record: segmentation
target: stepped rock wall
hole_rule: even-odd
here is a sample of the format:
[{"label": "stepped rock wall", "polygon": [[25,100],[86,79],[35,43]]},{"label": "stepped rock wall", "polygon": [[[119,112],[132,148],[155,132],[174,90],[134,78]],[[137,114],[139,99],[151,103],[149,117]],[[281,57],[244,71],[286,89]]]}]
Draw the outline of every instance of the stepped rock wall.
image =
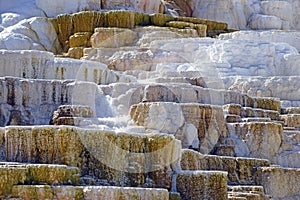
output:
[{"label": "stepped rock wall", "polygon": [[[95,102],[98,89],[96,85],[92,83],[82,82],[75,83],[74,81],[63,81],[45,80],[33,81],[29,79],[21,79],[9,77],[0,79],[1,103],[1,126],[12,125],[22,125],[45,124],[49,124],[53,111],[57,109],[57,107],[63,104],[73,104],[86,105],[95,108]],[[84,93],[80,89],[85,88]]]},{"label": "stepped rock wall", "polygon": [[176,165],[180,157],[181,146],[179,141],[175,140],[173,136],[161,134],[142,135],[93,130],[82,129],[71,127],[39,126],[41,127],[7,127],[5,131],[5,144],[6,160],[12,162],[48,163],[63,164],[78,167],[81,171],[81,175],[87,175],[99,179],[105,179],[111,184],[126,186],[145,186],[150,183],[152,186],[171,189],[171,176],[172,170]]}]

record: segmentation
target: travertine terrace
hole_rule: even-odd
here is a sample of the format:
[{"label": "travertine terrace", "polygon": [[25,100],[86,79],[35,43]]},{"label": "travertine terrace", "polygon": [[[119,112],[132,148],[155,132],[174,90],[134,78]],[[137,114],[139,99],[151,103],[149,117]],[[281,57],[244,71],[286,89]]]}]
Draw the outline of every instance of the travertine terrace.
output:
[{"label": "travertine terrace", "polygon": [[192,0],[188,1],[174,0],[52,0],[0,0],[0,199],[63,199],[141,200],[300,200],[300,61],[300,4],[298,0],[267,1],[263,0]]}]

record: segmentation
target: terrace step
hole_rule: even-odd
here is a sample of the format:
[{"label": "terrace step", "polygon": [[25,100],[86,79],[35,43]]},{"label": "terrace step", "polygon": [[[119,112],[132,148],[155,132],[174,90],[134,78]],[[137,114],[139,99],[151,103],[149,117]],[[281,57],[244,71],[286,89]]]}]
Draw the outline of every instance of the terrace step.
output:
[{"label": "terrace step", "polygon": [[241,116],[237,115],[230,114],[226,114],[225,117],[227,123],[237,123],[242,121],[242,120]]},{"label": "terrace step", "polygon": [[242,110],[242,116],[246,118],[249,117],[267,118],[271,118],[273,120],[278,120],[279,118],[279,112],[274,110],[270,110],[259,108],[243,107]]},{"label": "terrace step", "polygon": [[261,186],[228,186],[228,195],[229,199],[237,199],[256,200],[265,200],[270,199],[272,198],[264,193],[264,188]]},{"label": "terrace step", "polygon": [[55,199],[59,200],[72,199],[85,199],[83,200],[100,199],[104,200],[117,199],[132,200],[139,199],[152,200],[150,199],[165,200],[169,200],[169,195],[168,190],[164,189],[154,188],[144,188],[124,187],[102,186],[61,186],[39,185],[17,185],[13,187],[11,198],[18,198],[26,200],[35,199]]},{"label": "terrace step", "polygon": [[271,118],[257,117],[250,117],[248,118],[243,118],[242,121],[245,122],[271,122]]},{"label": "terrace step", "polygon": [[259,167],[257,170],[257,177],[256,175],[257,184],[263,186],[266,194],[272,196],[273,199],[300,199],[300,186],[299,182],[300,178],[300,169],[298,168],[285,168],[278,166],[271,166],[267,167]]},{"label": "terrace step", "polygon": [[227,172],[215,171],[203,171],[197,170],[193,171],[189,170],[183,170],[177,175],[176,184],[177,191],[179,192],[183,200],[188,200],[188,199],[192,200],[207,199],[227,199]]},{"label": "terrace step", "polygon": [[45,164],[29,164],[13,162],[12,163],[8,162],[1,162],[0,165],[0,198],[3,198],[11,192],[13,185],[20,184],[38,184],[61,185],[75,185],[79,183],[79,179],[80,175],[79,169],[75,167],[69,167],[65,165]]},{"label": "terrace step", "polygon": [[256,185],[255,176],[257,172],[256,168],[266,166],[266,167],[270,166],[269,161],[264,159],[247,158],[237,157],[221,156],[209,155],[205,155],[195,151],[186,149],[183,149],[182,152],[181,166],[182,170],[215,170],[224,171],[228,172],[228,184],[233,185]]},{"label": "terrace step", "polygon": [[281,119],[282,120],[285,127],[291,127],[300,128],[300,114],[289,114],[285,115],[280,115]]}]

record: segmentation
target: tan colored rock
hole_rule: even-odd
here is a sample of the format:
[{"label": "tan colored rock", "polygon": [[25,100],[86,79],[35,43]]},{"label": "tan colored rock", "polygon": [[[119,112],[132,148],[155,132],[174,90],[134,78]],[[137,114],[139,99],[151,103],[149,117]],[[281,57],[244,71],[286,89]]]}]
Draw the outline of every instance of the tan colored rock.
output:
[{"label": "tan colored rock", "polygon": [[4,160],[5,156],[5,137],[4,139],[5,133],[5,129],[1,127],[0,130],[0,161]]},{"label": "tan colored rock", "polygon": [[83,55],[84,47],[77,47],[73,48],[70,48],[68,49],[68,53],[64,55],[67,57],[71,58],[78,59],[82,58],[84,54]]},{"label": "tan colored rock", "polygon": [[90,12],[81,12],[73,14],[66,14],[58,15],[57,17],[58,33],[58,37],[60,42],[64,48],[65,52],[69,47],[68,42],[70,36],[74,34],[74,33],[83,32],[88,32],[92,33],[94,30],[94,28],[98,27],[105,26],[106,22],[105,13],[98,12],[94,12],[88,11]]},{"label": "tan colored rock", "polygon": [[243,117],[258,118],[269,118],[273,120],[278,120],[280,119],[278,111],[271,110],[267,110],[258,108],[244,107],[243,110]]},{"label": "tan colored rock", "polygon": [[300,114],[300,107],[289,107],[285,108],[282,108],[281,110],[281,114]]},{"label": "tan colored rock", "polygon": [[207,29],[206,31],[207,26],[205,25],[199,24],[195,24],[187,22],[177,21],[171,21],[166,24],[166,25],[174,28],[183,29],[189,28],[197,30],[198,36],[202,37],[206,37],[206,33]]},{"label": "tan colored rock", "polygon": [[283,119],[284,125],[284,126],[291,127],[300,128],[300,114],[290,114],[286,115],[281,115],[280,117],[282,121]]},{"label": "tan colored rock", "polygon": [[15,197],[21,197],[21,198],[26,200],[33,199],[54,199],[54,197],[51,186],[47,185],[31,186],[33,185],[24,185],[22,186],[14,186],[12,192],[12,196]]},{"label": "tan colored rock", "polygon": [[256,177],[258,184],[260,184],[264,187],[265,193],[273,197],[271,198],[277,200],[284,199],[299,199],[300,197],[300,186],[299,182],[300,176],[300,172],[299,168],[282,168],[277,166],[271,167],[273,166],[269,167],[266,167],[258,168],[259,173],[258,173]]},{"label": "tan colored rock", "polygon": [[72,14],[71,14],[73,30],[72,32],[74,33],[83,32],[87,32],[92,33],[96,27],[101,27],[106,25],[106,13],[93,11],[82,11],[84,12],[80,12]]},{"label": "tan colored rock", "polygon": [[208,26],[207,27],[207,36],[212,36],[217,35],[221,33],[228,32],[228,25],[226,23],[214,21],[197,18],[189,17],[178,17],[178,21],[188,22],[196,24],[200,24]]},{"label": "tan colored rock", "polygon": [[176,187],[182,198],[182,200],[188,200],[209,199],[222,199],[227,200],[227,173],[219,171],[183,171],[178,174],[176,181]]},{"label": "tan colored rock", "polygon": [[129,46],[133,45],[135,40],[136,40],[137,34],[129,29],[119,28],[96,28],[94,33],[91,38],[91,43],[93,48],[105,47],[108,48],[116,48],[124,46]]},{"label": "tan colored rock", "polygon": [[179,193],[175,192],[170,192],[169,195],[169,200],[182,200],[182,199]]},{"label": "tan colored rock", "polygon": [[73,31],[72,16],[70,15],[60,15],[57,17],[58,33],[58,37],[59,41],[63,48],[63,50],[65,50],[69,48],[67,45],[67,42],[70,36],[72,35]]},{"label": "tan colored rock", "polygon": [[11,194],[13,185],[20,184],[49,184],[53,185],[60,184],[73,184],[75,185],[79,183],[79,169],[74,167],[68,167],[64,165],[38,164],[28,164],[16,163],[4,162],[0,164],[0,177],[1,175],[0,184],[0,198],[3,198]]},{"label": "tan colored rock", "polygon": [[253,177],[254,177],[257,172],[257,167],[262,167],[266,166],[267,167],[270,165],[268,160],[250,158],[232,157],[225,156],[205,155],[195,151],[186,149],[182,151],[181,166],[183,170],[217,170],[224,171],[228,172],[228,182],[235,185],[252,185],[256,183]]},{"label": "tan colored rock", "polygon": [[279,152],[282,142],[283,138],[283,132],[282,125],[278,123],[270,122],[249,122],[247,123],[240,123],[235,125],[235,131],[238,137],[246,143],[250,151],[250,156],[252,157],[259,158],[268,159],[272,161],[274,160],[274,156]]},{"label": "tan colored rock", "polygon": [[59,186],[37,185],[18,185],[13,187],[13,191],[12,196],[15,198],[19,198],[27,200],[32,199],[56,199],[60,200],[69,199],[82,199],[86,200],[95,199],[118,199],[131,200],[146,199],[169,200],[169,195],[167,189],[143,188],[125,187],[99,186]]},{"label": "tan colored rock", "polygon": [[90,41],[91,33],[89,32],[78,32],[74,34],[75,35],[70,36],[69,40],[69,44],[70,48],[79,47],[89,47],[91,46]]},{"label": "tan colored rock", "polygon": [[228,115],[229,114],[235,115],[242,116],[242,106],[239,104],[226,104],[228,105],[224,105],[223,108],[227,113],[228,111]]},{"label": "tan colored rock", "polygon": [[[7,127],[5,139],[7,143],[6,148],[7,154],[6,159],[10,161],[17,161],[39,163],[52,163],[65,164],[79,167],[81,171],[82,175],[89,175],[97,179],[105,179],[117,185],[125,185],[142,186],[147,183],[146,177],[152,179],[154,185],[161,187],[170,188],[171,184],[171,167],[174,167],[180,158],[180,151],[181,147],[180,142],[170,135],[160,134],[141,135],[120,133],[75,128],[59,126],[58,127],[50,126],[43,126],[39,127]],[[136,174],[133,177],[132,173]]]},{"label": "tan colored rock", "polygon": [[281,108],[281,104],[279,99],[271,98],[254,98],[255,100],[254,107],[256,108],[260,108],[268,110],[272,110],[280,112]]},{"label": "tan colored rock", "polygon": [[155,14],[151,14],[150,17],[151,24],[157,26],[162,26],[162,27],[166,26],[167,23],[171,21],[174,21],[174,18],[172,16],[164,14],[157,13]]},{"label": "tan colored rock", "polygon": [[28,177],[27,182],[31,183],[46,184],[52,185],[65,184],[73,184],[75,185],[79,183],[79,178],[80,174],[79,173],[79,169],[74,167],[68,167],[64,165],[59,165],[39,164],[35,164],[25,166],[28,170]]},{"label": "tan colored rock", "polygon": [[248,199],[255,200],[268,200],[272,199],[272,197],[268,195],[266,195],[263,187],[261,186],[244,186],[238,185],[240,186],[228,186],[228,195],[229,199],[236,199],[236,200],[241,199],[250,200]]},{"label": "tan colored rock", "polygon": [[110,27],[127,28],[132,28],[136,25],[135,24],[134,18],[135,20],[134,12],[128,11],[124,11],[126,10],[120,11],[120,10],[118,11],[110,11],[106,13],[107,21],[107,26]]},{"label": "tan colored rock", "polygon": [[24,184],[27,179],[27,172],[26,168],[22,168],[6,167],[2,165],[0,165],[0,178],[1,176],[0,183],[0,198],[4,198],[11,193],[12,187],[13,185],[18,184]]},{"label": "tan colored rock", "polygon": [[78,105],[61,105],[63,106],[59,106],[57,110],[53,112],[52,120],[51,123],[56,124],[56,120],[63,117],[81,117],[90,118],[95,117],[95,115],[94,111],[91,107]]}]

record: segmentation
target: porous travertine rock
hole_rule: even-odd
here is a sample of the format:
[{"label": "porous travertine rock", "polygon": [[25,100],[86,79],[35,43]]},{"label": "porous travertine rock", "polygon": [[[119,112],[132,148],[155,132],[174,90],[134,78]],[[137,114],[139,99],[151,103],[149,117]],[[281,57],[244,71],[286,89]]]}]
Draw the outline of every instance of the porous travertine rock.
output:
[{"label": "porous travertine rock", "polygon": [[285,115],[281,115],[280,117],[283,122],[283,125],[289,127],[291,127],[300,128],[300,115],[298,114],[289,114]]},{"label": "porous travertine rock", "polygon": [[5,157],[5,139],[4,141],[5,129],[1,127],[0,128],[0,161],[4,161]]},{"label": "porous travertine rock", "polygon": [[196,29],[199,36],[202,37],[206,37],[207,27],[206,25],[200,24],[197,25],[192,23],[179,21],[171,21],[166,24],[166,25],[172,27],[182,29],[187,28]]},{"label": "porous travertine rock", "polygon": [[154,134],[144,135],[124,133],[117,133],[108,131],[92,130],[58,126],[41,126],[39,127],[7,127],[5,139],[6,145],[6,160],[36,163],[53,163],[70,165],[80,168],[82,175],[89,175],[95,178],[106,179],[112,184],[126,186],[146,186],[150,178],[156,187],[171,188],[171,170],[179,160],[181,147],[180,142],[170,135],[162,134]]},{"label": "porous travertine rock", "polygon": [[264,189],[262,186],[228,186],[228,195],[229,199],[236,200],[242,199],[246,200],[250,199],[257,200],[268,200],[272,199],[272,197],[268,195],[265,194]]},{"label": "porous travertine rock", "polygon": [[83,55],[84,47],[75,47],[73,48],[69,48],[67,53],[63,55],[65,55],[67,57],[71,58],[78,59],[82,58],[84,54]]},{"label": "porous travertine rock", "polygon": [[267,110],[259,108],[244,107],[242,110],[243,117],[248,118],[264,118],[268,119],[268,118],[272,120],[278,120],[280,119],[279,114],[279,112],[274,110]]},{"label": "porous travertine rock", "polygon": [[[91,108],[87,106],[83,106],[77,105],[78,106],[72,105],[62,105],[64,106],[59,106],[57,110],[53,112],[52,118],[50,123],[56,125],[75,125],[73,120],[71,120],[80,117],[87,118],[91,118],[95,117],[94,110]],[[73,121],[73,123],[63,123],[65,122],[69,122],[70,120]]]},{"label": "porous travertine rock", "polygon": [[238,137],[245,142],[249,149],[251,157],[268,159],[272,161],[274,160],[274,157],[278,152],[282,143],[283,137],[283,132],[282,125],[278,123],[270,122],[248,122],[246,123],[240,123],[235,125],[235,132]]},{"label": "porous travertine rock", "polygon": [[257,172],[257,167],[267,167],[270,165],[268,160],[249,158],[235,157],[221,156],[209,155],[205,155],[195,151],[191,150],[184,149],[182,152],[181,166],[183,170],[217,170],[224,171],[228,172],[228,183],[235,185],[253,185],[256,183],[254,177]]},{"label": "porous travertine rock", "polygon": [[4,168],[1,164],[0,166],[0,173],[1,177],[0,184],[0,198],[4,198],[11,193],[12,187],[14,185],[20,183],[20,184],[25,183],[25,182],[27,178],[26,174],[27,172],[26,168],[14,168],[12,167],[8,168]]},{"label": "porous travertine rock", "polygon": [[256,181],[263,186],[266,193],[267,194],[272,196],[272,199],[278,200],[289,199],[296,199],[300,198],[300,186],[299,181],[300,175],[300,171],[299,169],[287,168],[283,168],[276,166],[270,167],[264,167],[258,168],[258,172],[259,172],[256,177]]},{"label": "porous travertine rock", "polygon": [[57,185],[60,184],[73,184],[75,185],[79,183],[79,169],[74,167],[68,167],[64,165],[42,164],[24,164],[20,163],[0,162],[0,172],[1,176],[0,185],[0,198],[4,198],[9,195],[12,191],[13,185],[20,184],[36,184],[34,183],[43,184]]},{"label": "porous travertine rock", "polygon": [[75,35],[70,36],[69,40],[69,44],[70,48],[79,47],[87,47],[91,46],[90,41],[91,33],[89,32],[78,32],[74,34]]},{"label": "porous travertine rock", "polygon": [[[131,117],[136,124],[140,126],[144,126],[150,129],[153,129],[168,133],[173,134],[181,139],[184,144],[188,140],[192,143],[188,144],[193,146],[192,144],[194,140],[198,139],[200,143],[198,147],[193,148],[199,148],[200,152],[209,153],[214,147],[220,138],[228,135],[228,131],[226,127],[222,109],[221,107],[199,104],[187,104],[165,103],[139,103],[141,104],[134,105],[131,109]],[[197,136],[199,138],[194,138],[188,139],[189,135],[193,136],[195,131],[189,132],[188,128],[186,134],[184,130],[185,126],[191,124],[194,128],[190,130],[196,130]],[[183,135],[183,137],[179,136]]]},{"label": "porous travertine rock", "polygon": [[[207,31],[206,35],[209,36],[215,36],[220,34],[221,33],[228,32],[228,26],[227,24],[223,22],[207,20],[206,18],[200,19],[201,18],[185,17],[178,17],[177,19],[180,21],[192,23],[195,25],[204,25],[206,26],[206,31]],[[205,28],[205,27],[202,26],[202,28]],[[201,36],[201,34],[198,35]]]},{"label": "porous travertine rock", "polygon": [[184,170],[178,174],[176,181],[176,187],[182,198],[182,200],[188,200],[209,199],[222,199],[227,200],[227,173],[219,171],[186,171]]},{"label": "porous travertine rock", "polygon": [[242,116],[242,106],[239,104],[228,104],[223,106],[223,110],[224,110],[230,114],[235,115]]},{"label": "porous travertine rock", "polygon": [[66,199],[82,199],[86,200],[91,199],[114,199],[135,200],[142,199],[149,200],[153,199],[162,200],[168,200],[169,196],[168,191],[164,189],[160,189],[150,188],[152,189],[144,188],[123,187],[101,186],[59,186],[37,185],[18,185],[13,187],[12,193],[12,197],[16,198],[29,199],[57,199],[61,200]]},{"label": "porous travertine rock", "polygon": [[108,48],[115,48],[125,46],[129,46],[133,44],[136,39],[137,35],[137,33],[130,30],[131,29],[113,28],[96,28],[94,33],[91,38],[91,43],[93,48],[105,47]]},{"label": "porous travertine rock", "polygon": [[300,114],[300,108],[298,107],[285,107],[287,108],[282,108],[281,110],[281,114]]}]

